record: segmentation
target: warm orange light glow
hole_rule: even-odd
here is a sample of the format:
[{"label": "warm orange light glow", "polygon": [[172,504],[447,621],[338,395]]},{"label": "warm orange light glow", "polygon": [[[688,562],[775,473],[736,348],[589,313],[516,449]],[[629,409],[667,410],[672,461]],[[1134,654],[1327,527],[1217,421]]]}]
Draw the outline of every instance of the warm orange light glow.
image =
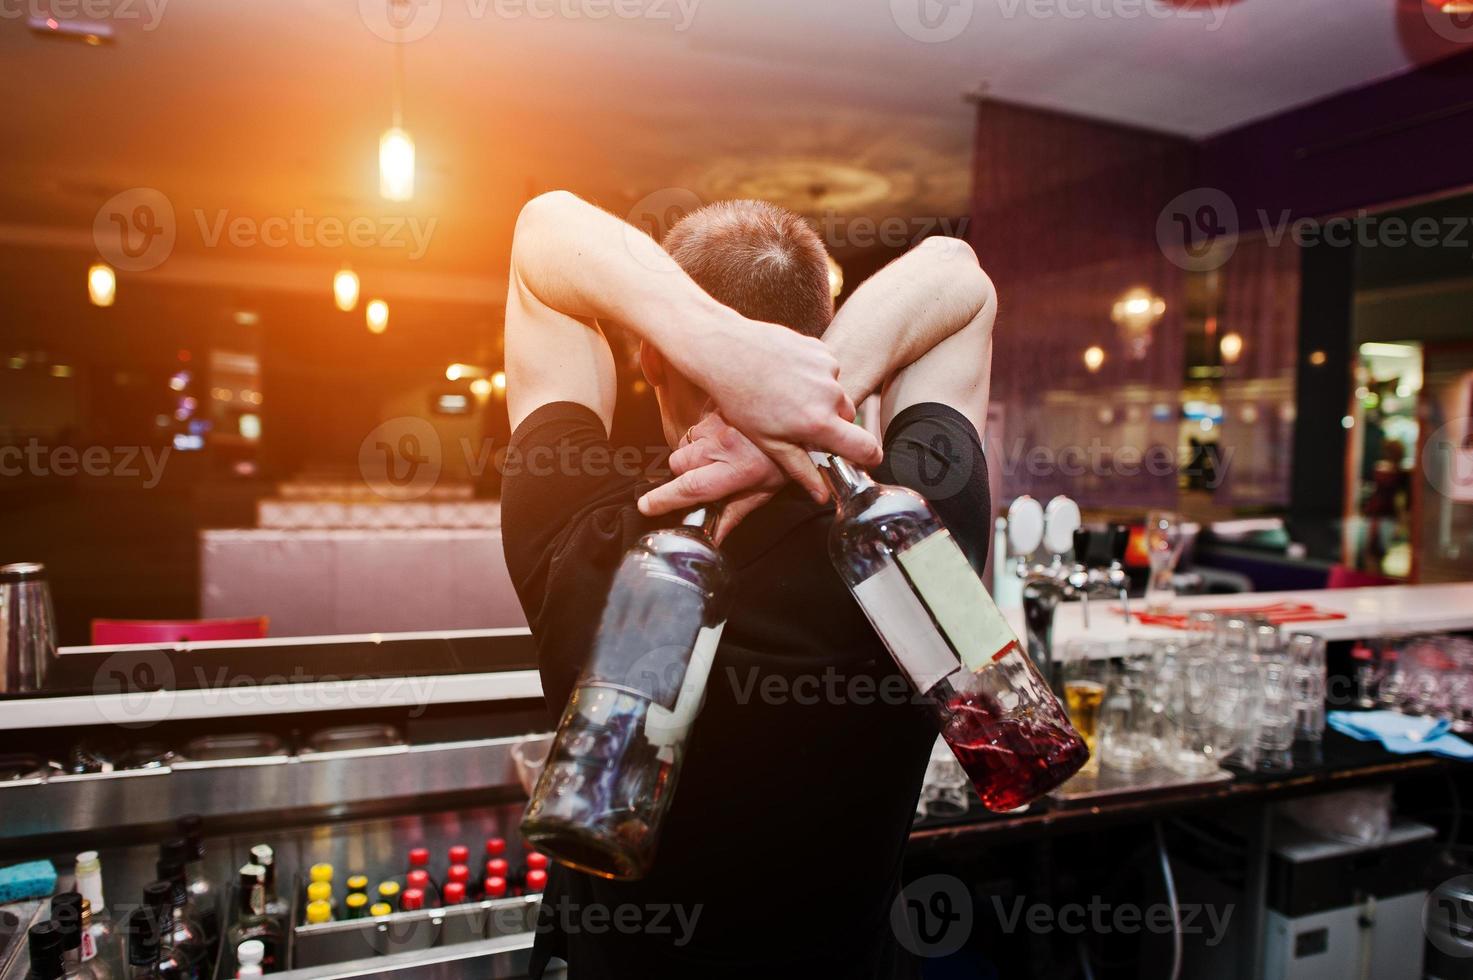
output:
[{"label": "warm orange light glow", "polygon": [[387,303],[381,299],[373,299],[366,305],[366,323],[369,330],[375,334],[381,334],[387,329],[389,317],[389,309]]},{"label": "warm orange light glow", "polygon": [[87,281],[89,298],[92,304],[101,307],[109,307],[114,304],[116,293],[116,276],[114,271],[108,264],[98,261],[89,266]]},{"label": "warm orange light glow", "polygon": [[1091,346],[1084,351],[1083,360],[1086,367],[1091,373],[1097,372],[1103,364],[1106,358],[1104,350],[1098,346]]},{"label": "warm orange light glow", "polygon": [[392,201],[407,201],[412,199],[414,191],[415,163],[415,145],[407,132],[396,126],[385,131],[380,140],[379,155],[380,193],[383,198]]},{"label": "warm orange light glow", "polygon": [[1310,353],[1308,360],[1310,364],[1314,366],[1323,366],[1327,360],[1327,355],[1325,351],[1321,350],[1316,350]]},{"label": "warm orange light glow", "polygon": [[360,290],[360,283],[357,274],[346,266],[334,274],[333,283],[334,302],[337,308],[344,312],[349,312],[356,308],[358,302]]},{"label": "warm orange light glow", "polygon": [[504,371],[497,371],[492,374],[490,379],[492,386],[499,392],[505,391],[507,383],[506,375]]},{"label": "warm orange light glow", "polygon": [[829,285],[832,297],[836,299],[842,292],[844,281],[842,268],[832,256],[828,254],[827,260]]},{"label": "warm orange light glow", "polygon": [[1237,332],[1229,332],[1222,337],[1219,345],[1222,361],[1227,364],[1236,363],[1241,355],[1244,347],[1244,340]]},{"label": "warm orange light glow", "polygon": [[472,394],[481,400],[485,400],[491,395],[493,388],[491,381],[485,378],[478,378],[471,382],[470,387]]}]

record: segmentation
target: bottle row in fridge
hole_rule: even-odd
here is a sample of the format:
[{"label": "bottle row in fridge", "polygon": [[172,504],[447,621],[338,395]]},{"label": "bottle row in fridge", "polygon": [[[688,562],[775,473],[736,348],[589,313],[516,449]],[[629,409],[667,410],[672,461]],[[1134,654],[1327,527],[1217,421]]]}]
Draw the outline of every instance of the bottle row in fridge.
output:
[{"label": "bottle row in fridge", "polygon": [[[449,810],[374,820],[216,831],[211,822],[189,814],[160,832],[164,836],[119,847],[97,834],[98,850],[28,855],[61,872],[27,904],[0,905],[0,911],[16,917],[19,955],[7,956],[0,941],[0,980],[53,973],[59,976],[185,976],[204,980],[277,973],[317,976],[383,975],[403,970],[412,975],[475,958],[477,974],[514,975],[524,967],[548,866],[548,858],[524,847],[517,833],[521,805]],[[69,909],[85,900],[84,943],[76,942],[78,915]]]}]

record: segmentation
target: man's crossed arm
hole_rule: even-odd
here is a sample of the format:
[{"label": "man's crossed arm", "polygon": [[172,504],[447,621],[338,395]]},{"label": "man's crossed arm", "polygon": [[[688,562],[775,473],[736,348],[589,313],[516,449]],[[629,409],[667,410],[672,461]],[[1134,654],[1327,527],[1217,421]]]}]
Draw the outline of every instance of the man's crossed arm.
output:
[{"label": "man's crossed arm", "polygon": [[[957,239],[931,237],[863,283],[838,312],[823,339],[840,363],[839,381],[855,405],[877,391],[881,393],[881,431],[902,409],[921,402],[940,402],[959,410],[983,435],[989,392],[993,324],[998,306],[995,290],[969,246]],[[691,441],[672,454],[670,465],[677,478],[643,496],[639,508],[647,515],[658,515],[717,500],[727,500],[716,536],[720,540],[747,514],[768,500],[786,480],[778,467],[718,411],[706,416],[690,433]]]},{"label": "man's crossed arm", "polygon": [[875,438],[854,423],[855,404],[839,382],[839,361],[824,342],[777,325],[748,319],[711,298],[648,235],[570,194],[554,191],[529,201],[519,216],[514,239],[505,327],[510,421],[514,428],[540,406],[560,400],[586,405],[610,428],[617,396],[613,356],[598,323],[617,323],[659,350],[673,366],[710,396],[722,416],[784,473],[822,500],[828,492],[805,450],[809,447],[846,455],[871,465],[882,456]]}]

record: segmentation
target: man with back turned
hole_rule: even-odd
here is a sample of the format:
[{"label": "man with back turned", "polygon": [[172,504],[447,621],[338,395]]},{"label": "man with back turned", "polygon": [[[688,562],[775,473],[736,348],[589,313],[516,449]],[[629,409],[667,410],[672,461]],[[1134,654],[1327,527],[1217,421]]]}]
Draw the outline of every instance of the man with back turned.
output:
[{"label": "man with back turned", "polygon": [[[553,192],[527,203],[517,222],[506,317],[507,392],[517,458],[539,452],[559,465],[508,472],[502,488],[507,561],[536,644],[546,703],[554,719],[561,714],[591,648],[606,591],[623,553],[641,534],[700,502],[725,501],[719,536],[734,578],[732,606],[651,874],[636,882],[612,882],[557,866],[544,899],[533,973],[555,955],[568,961],[570,977],[897,977],[914,975],[916,964],[891,927],[903,852],[935,729],[830,564],[826,543],[833,510],[806,448],[835,452],[928,496],[978,569],[985,558],[992,520],[980,434],[986,413],[996,294],[968,246],[953,239],[928,239],[863,283],[835,314],[823,243],[802,219],[773,205],[745,200],[716,204],[687,215],[660,243],[567,192]],[[674,479],[660,486],[618,471],[609,437],[617,393],[608,327],[626,330],[639,340],[642,372],[657,393]],[[854,421],[855,406],[874,393],[884,448]]]}]

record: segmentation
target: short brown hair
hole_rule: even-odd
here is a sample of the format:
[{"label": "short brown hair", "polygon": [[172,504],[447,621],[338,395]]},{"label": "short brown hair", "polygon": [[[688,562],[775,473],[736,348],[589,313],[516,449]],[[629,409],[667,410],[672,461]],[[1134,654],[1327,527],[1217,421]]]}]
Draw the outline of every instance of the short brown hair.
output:
[{"label": "short brown hair", "polygon": [[808,336],[820,338],[834,315],[825,247],[814,230],[800,216],[770,203],[753,200],[734,200],[707,205],[685,216],[670,229],[662,243],[670,255],[713,298],[749,318],[780,324]]}]

